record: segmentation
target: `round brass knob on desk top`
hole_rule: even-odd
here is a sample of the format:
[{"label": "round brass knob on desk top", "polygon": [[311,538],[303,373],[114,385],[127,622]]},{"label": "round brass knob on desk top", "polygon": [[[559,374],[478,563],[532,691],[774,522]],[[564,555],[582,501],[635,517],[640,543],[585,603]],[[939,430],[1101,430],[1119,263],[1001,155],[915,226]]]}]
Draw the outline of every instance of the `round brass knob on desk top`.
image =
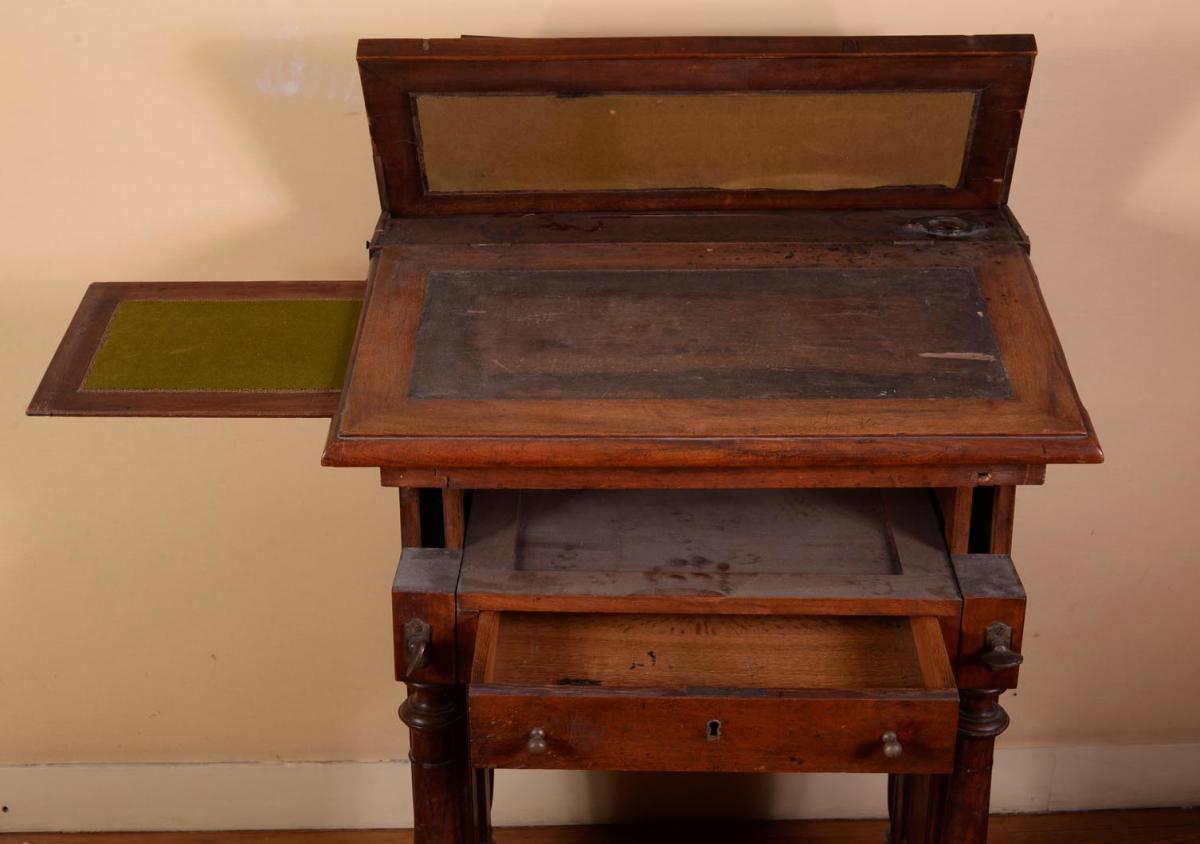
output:
[{"label": "round brass knob on desk top", "polygon": [[540,754],[546,752],[546,739],[544,729],[540,727],[536,727],[530,731],[527,747],[528,752],[535,754]]},{"label": "round brass knob on desk top", "polygon": [[901,744],[895,732],[889,730],[882,735],[883,751],[886,758],[893,759],[900,757],[903,749]]}]

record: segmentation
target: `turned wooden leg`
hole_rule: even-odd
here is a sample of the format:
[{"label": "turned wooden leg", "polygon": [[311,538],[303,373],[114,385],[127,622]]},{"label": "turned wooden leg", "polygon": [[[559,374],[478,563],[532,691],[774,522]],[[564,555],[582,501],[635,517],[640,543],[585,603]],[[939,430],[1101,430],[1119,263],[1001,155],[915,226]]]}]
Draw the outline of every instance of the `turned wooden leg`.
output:
[{"label": "turned wooden leg", "polygon": [[986,844],[987,839],[992,765],[995,740],[1009,725],[1009,717],[998,701],[1003,689],[960,690],[961,699],[955,768],[949,780],[942,826],[941,844]]},{"label": "turned wooden leg", "polygon": [[890,825],[888,835],[888,844],[938,844],[947,775],[906,774],[902,775],[890,775],[888,788]]},{"label": "turned wooden leg", "polygon": [[491,809],[494,781],[494,770],[475,768],[474,773],[476,820],[476,839],[483,844],[488,844],[492,843]]},{"label": "turned wooden leg", "polygon": [[887,840],[888,844],[901,844],[903,837],[903,800],[905,780],[904,775],[896,774],[887,774],[887,798],[889,825]]},{"label": "turned wooden leg", "polygon": [[463,686],[408,682],[408,696],[399,710],[401,719],[410,731],[410,755],[413,792],[415,844],[474,844],[474,808],[472,798],[473,784],[468,761],[464,727],[465,711]]}]

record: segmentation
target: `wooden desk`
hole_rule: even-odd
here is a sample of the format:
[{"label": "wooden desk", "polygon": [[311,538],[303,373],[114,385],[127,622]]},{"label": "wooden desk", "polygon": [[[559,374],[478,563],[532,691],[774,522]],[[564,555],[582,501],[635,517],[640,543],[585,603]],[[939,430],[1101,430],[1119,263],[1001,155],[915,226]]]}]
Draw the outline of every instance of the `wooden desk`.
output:
[{"label": "wooden desk", "polygon": [[1046,464],[1100,462],[1101,449],[1074,387],[1028,258],[1029,241],[1005,204],[1035,48],[1031,36],[909,38],[480,39],[361,42],[359,57],[384,212],[371,240],[368,284],[106,285],[91,287],[30,409],[35,413],[147,415],[333,415],[325,464],[380,467],[383,484],[398,488],[404,547],[393,588],[396,676],[409,687],[401,715],[411,732],[416,840],[424,844],[487,842],[495,767],[697,771],[867,771],[887,773],[893,842],[985,842],[993,742],[1008,724],[998,697],[1017,683],[1025,596],[1011,558],[1016,486],[1043,482]]}]

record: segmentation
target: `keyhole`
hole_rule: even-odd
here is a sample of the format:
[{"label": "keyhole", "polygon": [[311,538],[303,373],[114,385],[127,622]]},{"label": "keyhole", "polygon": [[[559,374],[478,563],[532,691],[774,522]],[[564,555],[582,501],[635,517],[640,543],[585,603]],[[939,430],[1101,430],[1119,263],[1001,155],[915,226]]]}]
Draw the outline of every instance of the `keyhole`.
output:
[{"label": "keyhole", "polygon": [[707,723],[707,735],[706,737],[708,741],[714,741],[720,739],[721,735],[721,729],[722,725],[721,721],[713,719]]}]

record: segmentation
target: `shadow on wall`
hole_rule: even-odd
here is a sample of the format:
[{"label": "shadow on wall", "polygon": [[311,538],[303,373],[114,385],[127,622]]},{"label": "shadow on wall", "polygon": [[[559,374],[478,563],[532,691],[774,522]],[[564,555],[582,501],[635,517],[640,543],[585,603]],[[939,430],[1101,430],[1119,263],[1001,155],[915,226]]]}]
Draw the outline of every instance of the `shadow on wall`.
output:
[{"label": "shadow on wall", "polygon": [[[164,269],[170,278],[180,276],[180,267],[202,266],[235,278],[267,260],[277,264],[281,259],[296,267],[295,279],[360,279],[366,277],[367,259],[364,244],[374,227],[379,211],[368,130],[355,58],[356,41],[346,38],[315,39],[290,37],[261,40],[230,40],[209,44],[194,57],[203,77],[220,92],[245,132],[246,146],[257,150],[266,164],[261,172],[272,173],[289,200],[286,213],[269,223],[205,245],[199,252],[177,254]],[[330,252],[332,243],[345,244],[344,250]]]},{"label": "shadow on wall", "polygon": [[[1180,661],[1200,662],[1200,645],[1184,625],[1191,624],[1178,584],[1195,581],[1189,510],[1192,497],[1182,491],[1195,483],[1187,455],[1195,455],[1193,416],[1178,412],[1196,399],[1194,314],[1200,309],[1200,288],[1194,281],[1200,234],[1194,158],[1180,149],[1194,150],[1200,127],[1200,88],[1163,82],[1200,78],[1200,51],[1121,46],[1110,49],[1061,50],[1044,37],[1035,69],[1010,203],[1029,232],[1041,285],[1106,453],[1106,464],[1097,471],[1060,467],[1044,496],[1071,494],[1053,505],[1060,518],[1076,517],[1093,530],[1071,534],[1069,552],[1053,551],[1045,539],[1063,528],[1037,524],[1037,508],[1027,507],[1017,527],[1021,570],[1030,594],[1047,596],[1030,603],[1026,639],[1041,654],[1071,654],[1071,659],[1043,660],[1032,652],[1021,683],[1029,693],[1006,695],[1014,725],[1001,742],[1088,743],[1101,734],[1109,741],[1175,741],[1200,729],[1200,711],[1174,694],[1155,695],[1154,718],[1129,719],[1127,695],[1162,686]],[[1130,618],[1150,612],[1157,621],[1138,633],[1111,623],[1114,614]],[[1078,586],[1101,577],[1106,586],[1080,597]],[[1110,673],[1114,653],[1125,657],[1119,678]],[[1157,642],[1190,642],[1184,655]],[[1146,537],[1154,537],[1155,552],[1146,554]],[[1028,541],[1040,530],[1042,542]]]},{"label": "shadow on wall", "polygon": [[[589,774],[587,780],[588,798],[591,816],[599,823],[633,823],[663,821],[733,820],[772,817],[773,799],[772,774],[630,773],[599,772]],[[645,736],[648,742],[654,742],[654,736]]]}]

